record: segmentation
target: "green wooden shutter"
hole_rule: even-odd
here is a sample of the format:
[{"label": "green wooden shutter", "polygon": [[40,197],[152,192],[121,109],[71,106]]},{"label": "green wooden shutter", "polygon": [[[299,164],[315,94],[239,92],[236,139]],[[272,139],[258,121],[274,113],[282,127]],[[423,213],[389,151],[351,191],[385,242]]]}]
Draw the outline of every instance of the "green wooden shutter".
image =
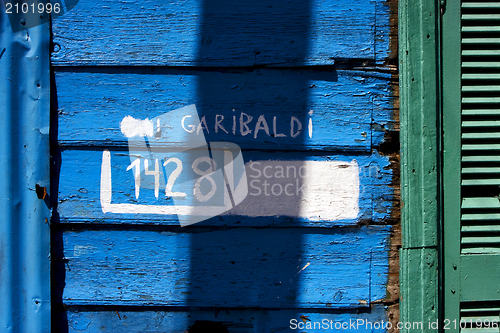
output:
[{"label": "green wooden shutter", "polygon": [[[443,178],[444,201],[443,222],[444,238],[443,242],[444,256],[444,319],[451,331],[472,332],[500,332],[498,325],[500,310],[500,1],[449,1],[443,17],[442,39],[443,43],[443,142],[444,146],[443,161]],[[481,328],[485,323],[490,323],[490,329]]]}]

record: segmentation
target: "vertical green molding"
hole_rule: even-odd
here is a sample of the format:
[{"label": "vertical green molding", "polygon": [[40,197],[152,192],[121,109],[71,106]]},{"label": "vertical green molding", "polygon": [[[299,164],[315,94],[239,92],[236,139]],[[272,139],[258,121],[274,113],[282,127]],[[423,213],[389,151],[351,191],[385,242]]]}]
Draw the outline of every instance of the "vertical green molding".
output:
[{"label": "vertical green molding", "polygon": [[437,332],[429,327],[429,322],[436,322],[439,318],[439,301],[438,244],[440,213],[439,159],[440,107],[439,69],[440,13],[439,0],[399,0],[399,44],[401,148],[402,247],[400,254],[400,322],[423,323],[423,329],[402,329],[401,332]]},{"label": "vertical green molding", "polygon": [[[460,247],[461,241],[460,233],[461,215],[461,127],[461,1],[449,1],[442,20],[443,28],[442,59],[443,91],[443,204],[443,270],[444,274],[443,293],[444,310],[443,319],[460,321],[460,273],[461,269],[460,260],[461,251]],[[447,331],[451,333],[460,331],[454,328]]]}]

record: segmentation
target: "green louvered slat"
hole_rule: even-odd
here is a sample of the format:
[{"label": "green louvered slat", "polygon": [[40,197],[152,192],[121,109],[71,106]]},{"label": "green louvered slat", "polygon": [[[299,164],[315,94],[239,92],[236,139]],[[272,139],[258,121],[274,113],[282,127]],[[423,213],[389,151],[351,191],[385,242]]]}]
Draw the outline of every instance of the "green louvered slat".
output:
[{"label": "green louvered slat", "polygon": [[469,150],[473,151],[478,150],[500,150],[500,144],[465,144],[463,145],[462,146],[462,150],[467,151]]},{"label": "green louvered slat", "polygon": [[485,33],[484,32],[488,33],[493,32],[500,32],[500,26],[464,26],[466,27],[462,27],[461,31],[465,33],[474,32],[474,33],[481,32]]},{"label": "green louvered slat", "polygon": [[462,139],[500,139],[500,132],[485,132],[481,133],[463,133],[462,135]]},{"label": "green louvered slat", "polygon": [[467,318],[466,320],[468,321],[472,320],[474,322],[478,321],[476,320],[481,320],[482,323],[485,323],[486,321],[493,322],[497,322],[499,321],[499,317],[498,315],[496,316],[481,316],[475,315],[473,316],[464,316],[464,319]]},{"label": "green louvered slat", "polygon": [[500,109],[463,109],[462,111],[462,115],[492,115],[490,116],[499,115],[500,117]]},{"label": "green louvered slat", "polygon": [[462,186],[473,186],[486,185],[490,186],[495,185],[500,185],[500,179],[465,179],[467,180],[462,180]]},{"label": "green louvered slat", "polygon": [[496,220],[500,219],[500,214],[498,213],[486,213],[482,214],[462,214],[461,218],[463,221],[467,221],[490,220]]},{"label": "green louvered slat", "polygon": [[463,307],[461,310],[462,313],[469,313],[476,312],[474,313],[481,312],[495,312],[500,314],[500,304],[495,305],[490,307],[483,306],[479,306],[474,304],[474,306],[469,308],[470,307]]},{"label": "green louvered slat", "polygon": [[464,232],[500,232],[500,225],[482,225],[478,226],[462,226],[461,231]]},{"label": "green louvered slat", "polygon": [[476,246],[478,245],[471,247],[463,247],[461,251],[461,254],[465,255],[478,254],[485,254],[483,255],[490,254],[500,254],[500,248],[498,247],[484,246]]},{"label": "green louvered slat", "polygon": [[[466,62],[462,62],[462,68],[500,68],[500,62],[472,62],[468,61]],[[464,91],[463,88],[462,91]]]},{"label": "green louvered slat", "polygon": [[462,16],[462,20],[469,21],[483,21],[496,20],[500,20],[500,14],[463,14]]},{"label": "green louvered slat", "polygon": [[500,74],[495,74],[497,73],[492,74],[482,73],[468,73],[466,74],[462,74],[462,79],[465,80],[499,80],[500,78]]},{"label": "green louvered slat", "polygon": [[500,156],[462,156],[462,162],[500,162]]},{"label": "green louvered slat", "polygon": [[464,167],[466,168],[462,168],[462,174],[467,174],[486,173],[500,173],[500,167]]},{"label": "green louvered slat", "polygon": [[488,329],[484,328],[478,329],[480,328],[464,328],[459,332],[464,333],[499,333],[499,332],[498,328],[490,328]]},{"label": "green louvered slat", "polygon": [[486,50],[463,50],[462,52],[462,56],[499,56],[500,54],[500,50],[490,50],[484,49]]},{"label": "green louvered slat", "polygon": [[462,44],[500,44],[500,38],[463,38],[462,40]]},{"label": "green louvered slat", "polygon": [[464,97],[466,98],[462,98],[462,103],[467,104],[493,104],[500,103],[500,97]]},{"label": "green louvered slat", "polygon": [[500,120],[498,121],[463,121],[462,123],[462,127],[496,127],[500,126]]},{"label": "green louvered slat", "polygon": [[469,9],[467,8],[476,9],[482,9],[480,8],[487,9],[491,9],[496,8],[500,9],[500,3],[484,2],[465,2],[460,6],[464,9]]},{"label": "green louvered slat", "polygon": [[477,237],[473,237],[463,236],[461,240],[462,244],[482,244],[487,243],[491,244],[500,243],[500,236],[494,237],[483,237],[485,236]]},{"label": "green louvered slat", "polygon": [[463,198],[462,201],[462,209],[472,209],[483,208],[488,209],[499,208],[500,210],[500,196],[499,198],[495,197],[472,197],[468,198]]},{"label": "green louvered slat", "polygon": [[[472,316],[463,316],[463,320],[470,323],[471,321],[474,323],[479,322],[483,324],[484,326],[487,322],[488,323],[490,324],[494,322],[497,323],[499,322],[499,316],[495,316],[491,315],[490,316],[486,315],[482,316],[476,315]],[[480,333],[486,329],[488,328],[484,327],[480,331]],[[498,328],[496,328],[496,332],[498,333],[499,332]]]},{"label": "green louvered slat", "polygon": [[[471,86],[464,85],[463,87],[462,85],[462,92],[495,92],[500,91],[500,86],[496,85],[478,86],[475,85]],[[500,67],[500,63],[499,61],[499,66],[497,67]]]}]

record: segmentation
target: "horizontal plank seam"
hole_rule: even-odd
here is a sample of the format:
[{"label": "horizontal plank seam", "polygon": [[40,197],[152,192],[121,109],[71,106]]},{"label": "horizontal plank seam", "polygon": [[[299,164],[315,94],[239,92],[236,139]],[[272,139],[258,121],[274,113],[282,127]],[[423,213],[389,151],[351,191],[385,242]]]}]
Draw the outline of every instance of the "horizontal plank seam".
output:
[{"label": "horizontal plank seam", "polygon": [[[352,148],[341,146],[303,145],[300,147],[296,146],[292,148],[288,147],[280,147],[279,145],[273,146],[264,146],[257,148],[251,148],[242,144],[240,146],[244,152],[255,151],[273,151],[279,150],[287,152],[306,152],[329,153],[334,153],[340,155],[355,155],[368,156],[372,155],[372,148],[376,148],[380,146],[367,147],[366,149]],[[87,144],[72,145],[66,144],[60,145],[56,145],[56,149],[61,151],[78,150],[101,151],[105,149],[112,151],[129,151],[129,147],[127,145],[119,144],[113,145],[114,141],[104,142],[100,145],[94,144],[85,145]]]},{"label": "horizontal plank seam", "polygon": [[[304,229],[304,226],[300,225],[292,226],[281,226],[277,225],[265,226],[250,226],[240,225],[234,226],[218,225],[182,227],[179,225],[167,225],[135,224],[109,224],[87,223],[70,223],[52,222],[51,225],[54,231],[71,232],[77,232],[81,230],[90,231],[112,230],[117,231],[149,231],[153,232],[170,231],[184,234],[189,233],[230,230],[238,228],[239,229]],[[351,232],[361,227],[357,224],[352,225],[335,225],[327,228],[320,226],[315,226],[307,227],[308,232],[313,233],[314,229],[318,233]],[[365,225],[364,228],[377,228],[390,227],[389,225],[381,224]]]},{"label": "horizontal plank seam", "polygon": [[334,314],[339,313],[370,313],[371,309],[369,306],[350,307],[340,308],[322,308],[318,307],[314,308],[306,307],[229,307],[210,307],[188,306],[156,305],[112,305],[86,304],[76,304],[73,302],[67,303],[63,302],[66,310],[72,312],[102,312],[109,311],[114,312],[118,310],[123,312],[130,311],[144,312],[147,311],[170,311],[181,312],[186,311],[191,312],[197,310],[214,311],[218,310],[237,311],[275,311],[298,310],[305,310],[309,313],[330,313]]},{"label": "horizontal plank seam", "polygon": [[52,63],[54,72],[90,72],[105,73],[109,71],[124,73],[131,73],[131,68],[135,71],[143,71],[149,74],[154,70],[196,71],[228,72],[247,71],[249,72],[262,69],[280,71],[284,70],[299,71],[307,70],[318,71],[330,71],[334,70],[357,71],[364,71],[368,73],[373,72],[384,74],[392,74],[397,72],[397,67],[389,65],[383,66],[377,66],[374,64],[363,64],[364,60],[360,60],[360,64],[345,64],[341,63],[336,65],[321,65],[299,66],[274,66],[264,65],[242,66],[215,66],[211,67],[203,66],[172,66],[150,65],[76,65],[59,65]]}]

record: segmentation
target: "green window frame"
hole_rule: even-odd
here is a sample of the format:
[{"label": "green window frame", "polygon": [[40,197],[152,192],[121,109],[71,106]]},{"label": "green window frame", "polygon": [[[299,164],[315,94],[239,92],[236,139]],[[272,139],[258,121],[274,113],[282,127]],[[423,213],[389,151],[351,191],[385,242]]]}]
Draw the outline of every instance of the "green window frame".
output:
[{"label": "green window frame", "polygon": [[[399,8],[401,111],[401,147],[402,223],[403,243],[401,251],[401,299],[400,316],[402,322],[423,322],[423,332],[437,332],[429,323],[438,322],[439,332],[499,332],[498,325],[500,310],[500,52],[500,1],[484,1],[465,0],[457,1],[401,0]],[[401,331],[416,332],[411,329]]]}]

